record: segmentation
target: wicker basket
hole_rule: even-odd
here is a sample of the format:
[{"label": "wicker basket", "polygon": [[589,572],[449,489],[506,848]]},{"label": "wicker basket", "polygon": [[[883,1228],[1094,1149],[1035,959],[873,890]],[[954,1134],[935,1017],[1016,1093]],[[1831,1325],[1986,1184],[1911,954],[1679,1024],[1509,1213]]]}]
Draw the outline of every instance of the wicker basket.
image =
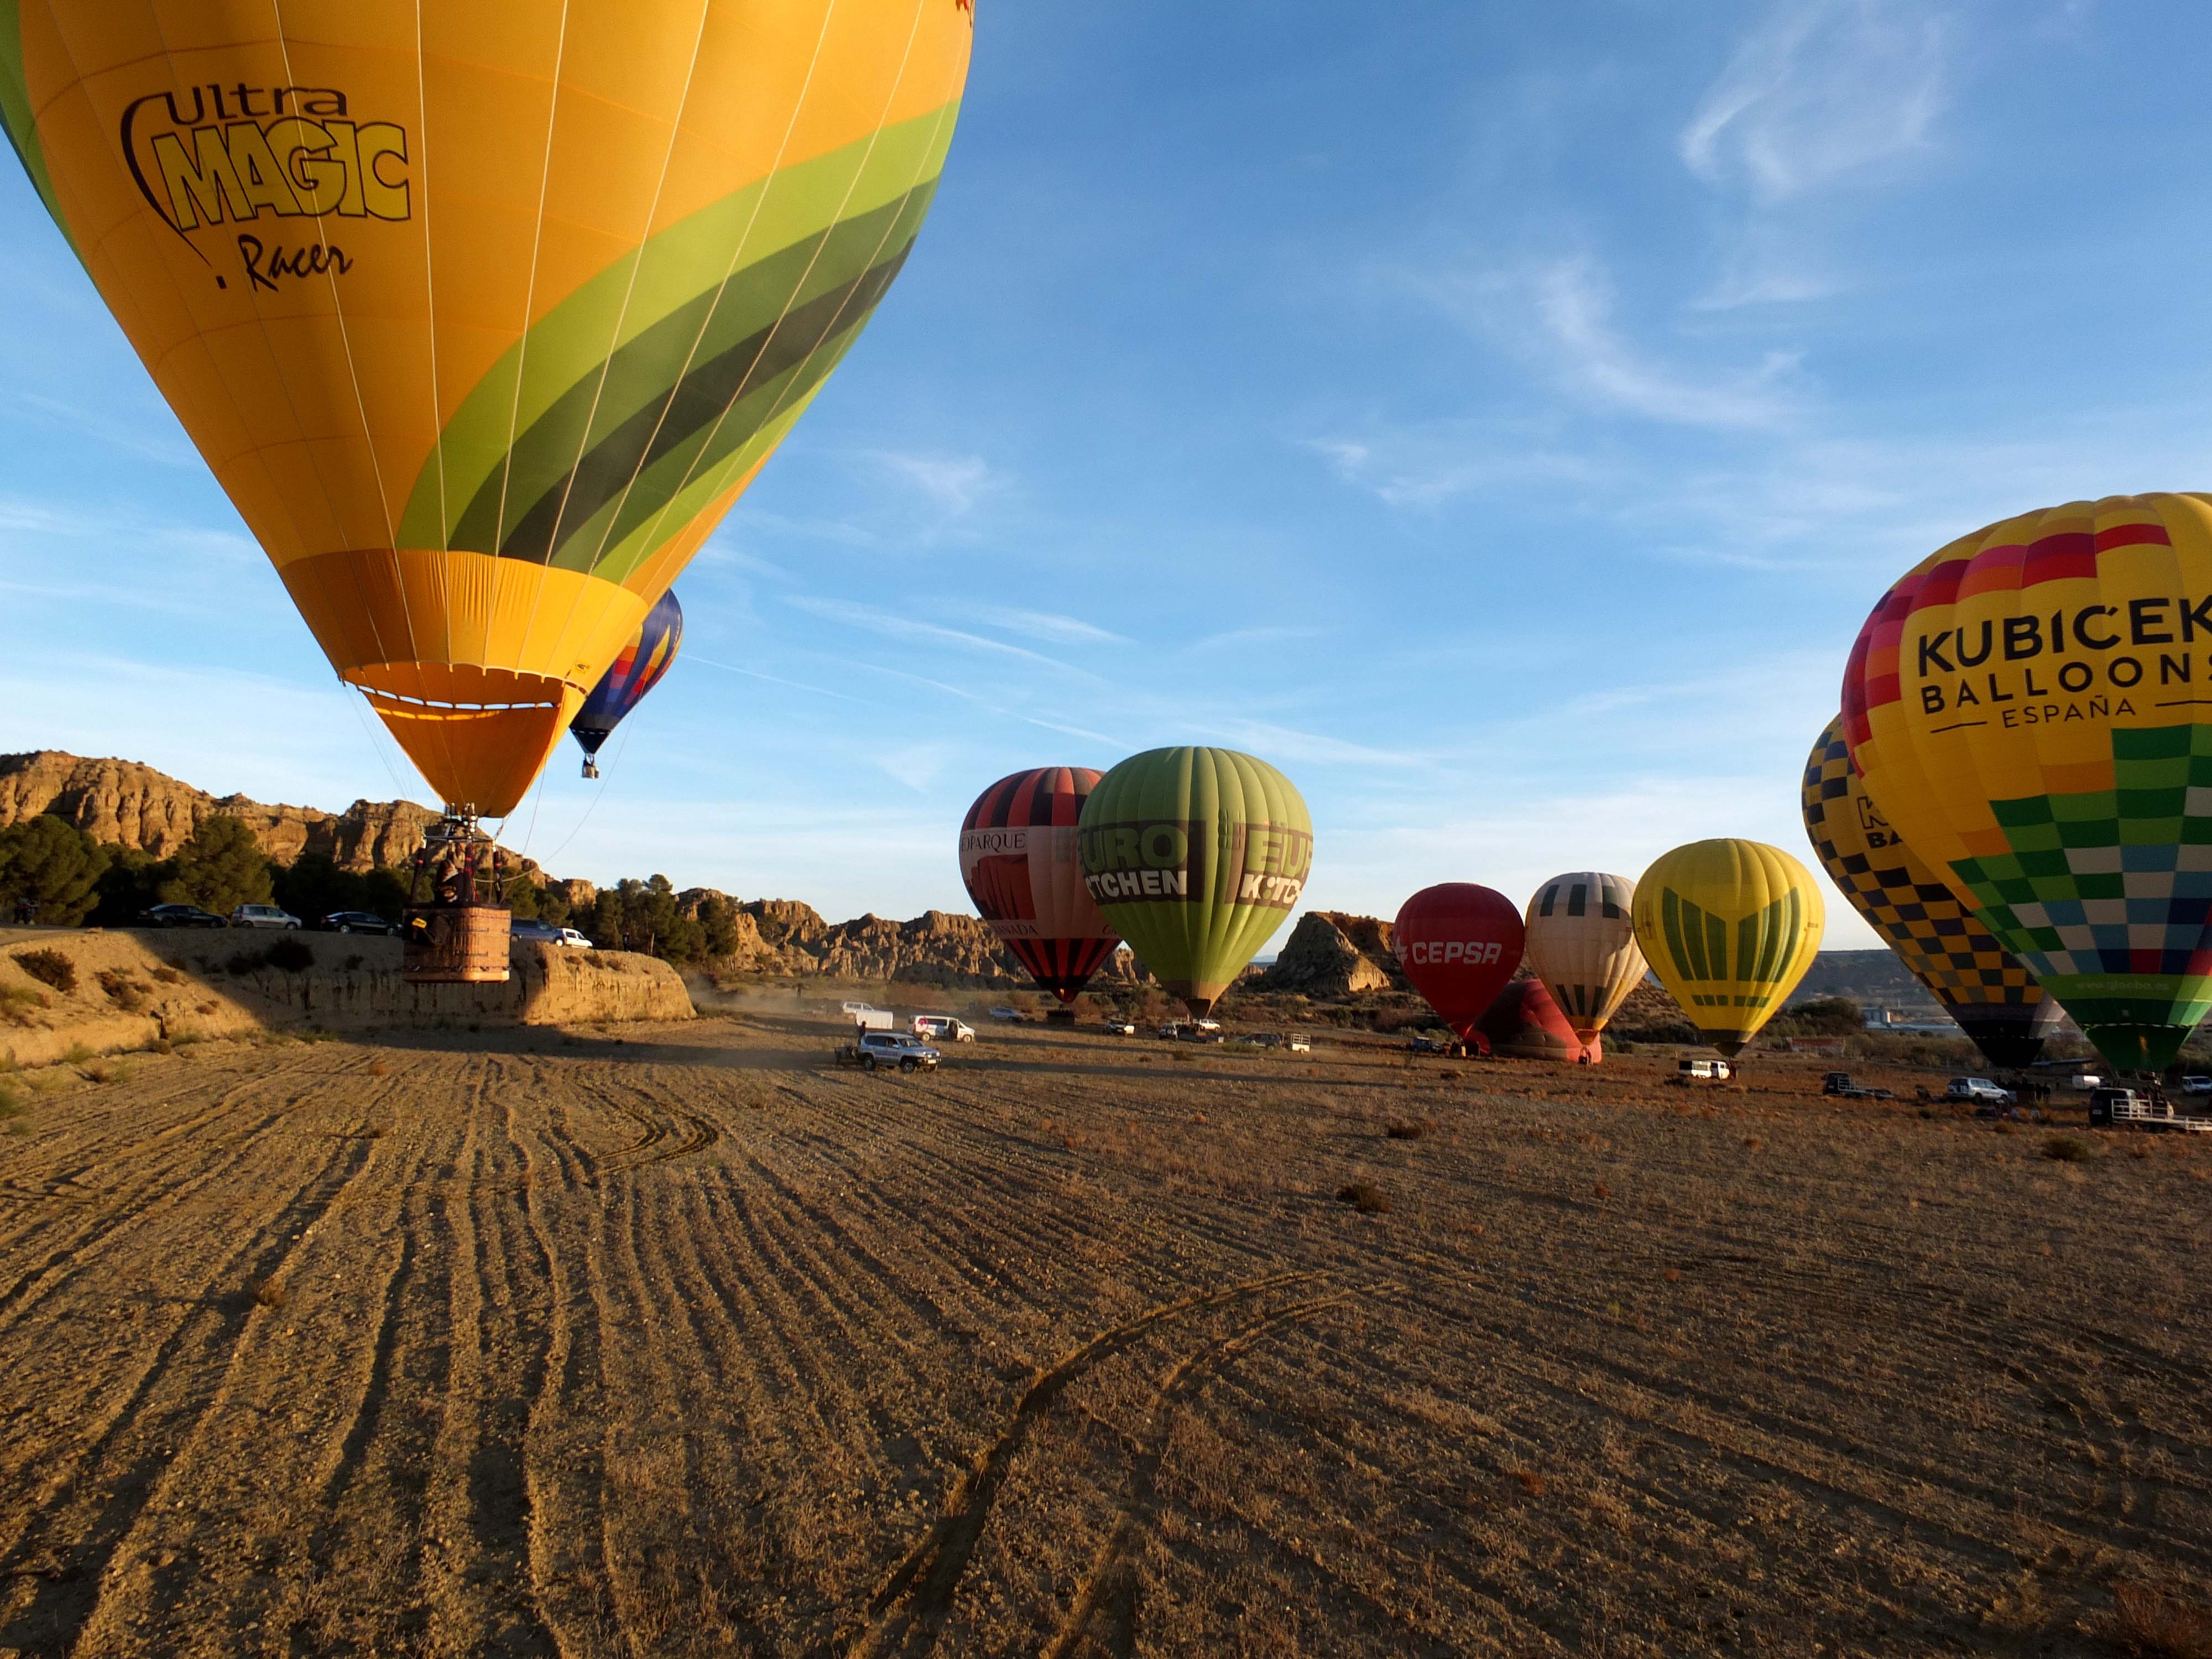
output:
[{"label": "wicker basket", "polygon": [[501,983],[509,979],[510,912],[505,906],[411,906],[404,914],[404,978],[410,983]]}]

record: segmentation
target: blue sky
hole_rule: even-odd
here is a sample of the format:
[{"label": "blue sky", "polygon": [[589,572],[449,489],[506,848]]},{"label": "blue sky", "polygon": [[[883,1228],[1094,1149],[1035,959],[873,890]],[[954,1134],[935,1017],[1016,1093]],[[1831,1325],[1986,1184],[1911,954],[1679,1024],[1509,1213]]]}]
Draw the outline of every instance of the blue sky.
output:
[{"label": "blue sky", "polygon": [[[1178,740],[1246,747],[1291,774],[1317,822],[1312,905],[1385,914],[1430,881],[1481,880],[1519,899],[1563,867],[1638,872],[1667,846],[1710,834],[1753,835],[1806,857],[1796,784],[1860,618],[1889,580],[1944,541],[2002,515],[2081,495],[2204,485],[2212,308],[2203,300],[2212,111],[2173,67],[2207,59],[2212,8],[2053,0],[1972,3],[1310,3],[1305,0],[1076,7],[984,1],[966,112],[934,215],[897,288],[806,421],[683,579],[687,657],[606,750],[604,785],[585,785],[565,748],[508,838],[564,875],[647,874],[812,902],[833,916],[967,908],[953,856],[958,817],[983,784],[1033,763],[1093,764]],[[216,792],[325,805],[428,791],[331,671],[18,173],[0,179],[0,746],[138,757]],[[1830,944],[1874,943],[1831,891]]]}]

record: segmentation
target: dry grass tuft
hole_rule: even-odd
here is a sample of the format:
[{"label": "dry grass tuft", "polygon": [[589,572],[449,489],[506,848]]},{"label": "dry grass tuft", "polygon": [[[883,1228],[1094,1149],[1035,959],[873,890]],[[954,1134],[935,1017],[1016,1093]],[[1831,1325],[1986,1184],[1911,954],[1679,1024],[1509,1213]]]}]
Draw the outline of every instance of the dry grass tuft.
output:
[{"label": "dry grass tuft", "polygon": [[147,993],[146,988],[131,981],[125,972],[112,969],[103,969],[97,973],[96,979],[102,990],[115,1005],[125,1012],[136,1012],[144,1006]]},{"label": "dry grass tuft", "polygon": [[63,1063],[73,1066],[82,1066],[95,1058],[94,1051],[82,1042],[73,1042],[62,1057]]},{"label": "dry grass tuft", "polygon": [[385,1077],[390,1075],[390,1067],[385,1061],[378,1060],[371,1063],[368,1069],[368,1074],[374,1077]]},{"label": "dry grass tuft", "polygon": [[2052,1161],[2075,1164],[2091,1161],[2095,1156],[2095,1151],[2087,1141],[2077,1136],[2062,1135],[2053,1137],[2046,1141],[2043,1149],[2043,1157]]},{"label": "dry grass tuft", "polygon": [[77,982],[75,963],[66,956],[51,948],[19,951],[12,957],[16,966],[31,977],[65,994],[74,991]]},{"label": "dry grass tuft", "polygon": [[1436,1121],[1432,1117],[1415,1120],[1403,1120],[1392,1121],[1387,1126],[1386,1133],[1389,1139],[1404,1140],[1417,1140],[1424,1138],[1436,1127]]},{"label": "dry grass tuft", "polygon": [[177,963],[156,968],[151,970],[151,976],[161,983],[174,985],[182,982],[184,975],[179,969],[181,964]]},{"label": "dry grass tuft", "polygon": [[289,1303],[289,1291],[282,1283],[273,1279],[263,1279],[253,1282],[248,1288],[252,1300],[258,1306],[274,1310],[283,1309]]},{"label": "dry grass tuft", "polygon": [[34,1009],[43,1010],[51,1005],[45,994],[26,986],[0,986],[0,1016],[16,1024],[28,1024],[30,1012]]},{"label": "dry grass tuft", "polygon": [[2113,1635],[2118,1644],[2141,1659],[2212,1659],[2212,1607],[2172,1596],[2139,1583],[2122,1583],[2114,1593]]},{"label": "dry grass tuft", "polygon": [[1350,1182],[1339,1188],[1336,1196],[1339,1201],[1350,1204],[1359,1212],[1364,1214],[1388,1213],[1392,1207],[1389,1199],[1380,1188],[1369,1182]]},{"label": "dry grass tuft", "polygon": [[1667,1283],[1678,1283],[1682,1276],[1679,1268],[1670,1267],[1665,1270],[1663,1276]]},{"label": "dry grass tuft", "polygon": [[1597,1182],[1593,1185],[1593,1194],[1595,1199],[1602,1200],[1611,1196],[1609,1186],[1603,1182]]},{"label": "dry grass tuft", "polygon": [[1761,1151],[1764,1146],[1763,1139],[1757,1136],[1747,1136],[1743,1139],[1742,1145],[1747,1151],[1756,1152]]},{"label": "dry grass tuft", "polygon": [[1543,1497],[1548,1490],[1548,1481],[1541,1473],[1527,1468],[1518,1468],[1508,1471],[1508,1478],[1516,1483],[1523,1493],[1530,1497]]}]

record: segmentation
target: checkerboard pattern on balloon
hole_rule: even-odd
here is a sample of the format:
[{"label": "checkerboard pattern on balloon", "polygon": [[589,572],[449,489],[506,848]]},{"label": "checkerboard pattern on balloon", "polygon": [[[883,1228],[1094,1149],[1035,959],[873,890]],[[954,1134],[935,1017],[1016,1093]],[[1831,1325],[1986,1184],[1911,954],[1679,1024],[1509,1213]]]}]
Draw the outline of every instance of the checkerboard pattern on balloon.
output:
[{"label": "checkerboard pattern on balloon", "polygon": [[2077,793],[2039,796],[1990,803],[2009,849],[2007,854],[1959,860],[1953,868],[1984,905],[1987,922],[2044,975],[2212,975],[2208,923],[2212,923],[2212,726],[2193,725],[2112,732],[2114,788]]},{"label": "checkerboard pattern on balloon", "polygon": [[1947,1004],[2038,1006],[2045,998],[2027,965],[2010,953],[1890,828],[1855,775],[1839,720],[1831,724],[1808,762],[1801,802],[1808,834],[1822,866],[1858,911],[1929,989]]}]

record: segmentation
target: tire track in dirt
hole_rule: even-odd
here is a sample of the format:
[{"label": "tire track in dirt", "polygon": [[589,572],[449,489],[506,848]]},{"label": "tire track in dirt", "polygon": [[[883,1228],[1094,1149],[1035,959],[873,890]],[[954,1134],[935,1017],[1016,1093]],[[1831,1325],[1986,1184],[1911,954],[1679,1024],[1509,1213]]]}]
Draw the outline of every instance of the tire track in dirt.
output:
[{"label": "tire track in dirt", "polygon": [[1066,1659],[1091,1632],[1094,1621],[1110,1608],[1115,1629],[1105,1647],[1118,1656],[1135,1652],[1136,1582],[1130,1551],[1156,1516],[1158,1505],[1157,1479],[1166,1454],[1174,1413],[1203,1391],[1215,1372],[1279,1328],[1304,1322],[1366,1292],[1347,1291],[1275,1310],[1177,1361],[1155,1386],[1147,1413],[1148,1428],[1131,1473],[1130,1487],[1113,1529],[1079,1584],[1074,1603],[1056,1632],[1042,1650],[1041,1659]]},{"label": "tire track in dirt", "polygon": [[933,1649],[1000,1488],[1036,1422],[1051,1408],[1067,1388],[1100,1363],[1125,1351],[1164,1322],[1315,1278],[1310,1272],[1277,1273],[1161,1304],[1091,1338],[1031,1382],[996,1441],[974,1457],[945,1513],[867,1603],[871,1624],[846,1648],[847,1659],[873,1659],[893,1651],[925,1653]]},{"label": "tire track in dirt", "polygon": [[[251,1319],[252,1304],[236,1292],[219,1298],[204,1297],[175,1325],[75,1457],[76,1464],[91,1476],[28,1516],[0,1562],[1,1579],[42,1558],[61,1563],[58,1571],[40,1571],[41,1583],[31,1601],[0,1628],[0,1646],[70,1648],[99,1609],[109,1563],[151,1498],[177,1448],[201,1428],[217,1394],[192,1388],[193,1373],[228,1373]],[[279,1267],[295,1237],[313,1224],[368,1164],[368,1148],[361,1143],[342,1143],[261,1228],[222,1256],[210,1278],[219,1283],[269,1279]]]},{"label": "tire track in dirt", "polygon": [[237,1109],[258,1085],[251,1079],[224,1092],[211,1106],[187,1122],[155,1132],[149,1143],[177,1152],[179,1162],[201,1164],[196,1173],[178,1175],[173,1166],[158,1166],[134,1185],[99,1190],[94,1205],[40,1212],[42,1224],[7,1241],[12,1252],[34,1244],[42,1234],[62,1233],[41,1260],[23,1267],[0,1291],[0,1336],[4,1336],[46,1299],[78,1275],[64,1268],[90,1251],[161,1218],[162,1212],[235,1172],[258,1153],[259,1141],[288,1115],[290,1107],[263,1108],[258,1122],[229,1144],[232,1156],[208,1162],[206,1145],[184,1136]]}]

